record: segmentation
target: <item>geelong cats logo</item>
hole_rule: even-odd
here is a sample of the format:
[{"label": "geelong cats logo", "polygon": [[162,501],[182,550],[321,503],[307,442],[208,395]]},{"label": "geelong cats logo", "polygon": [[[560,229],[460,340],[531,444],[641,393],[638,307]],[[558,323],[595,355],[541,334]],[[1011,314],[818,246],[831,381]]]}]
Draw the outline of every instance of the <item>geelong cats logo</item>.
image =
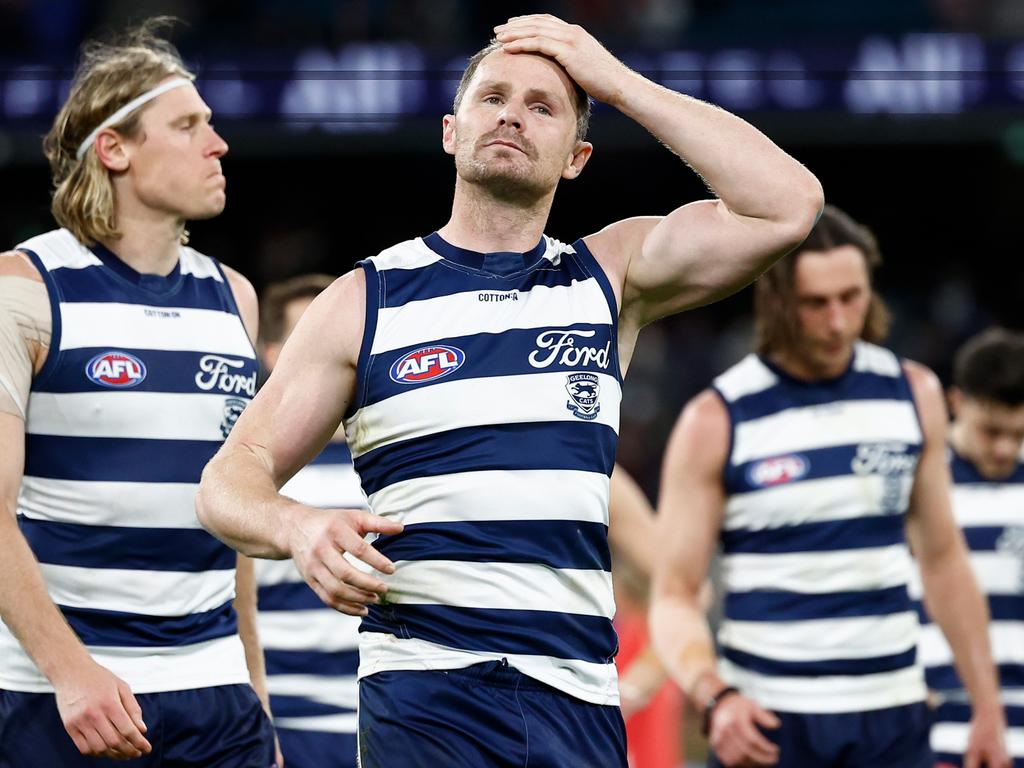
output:
[{"label": "geelong cats logo", "polygon": [[599,396],[600,389],[598,375],[591,373],[574,373],[567,376],[565,386],[570,398],[565,406],[577,417],[586,421],[594,420],[600,411]]}]

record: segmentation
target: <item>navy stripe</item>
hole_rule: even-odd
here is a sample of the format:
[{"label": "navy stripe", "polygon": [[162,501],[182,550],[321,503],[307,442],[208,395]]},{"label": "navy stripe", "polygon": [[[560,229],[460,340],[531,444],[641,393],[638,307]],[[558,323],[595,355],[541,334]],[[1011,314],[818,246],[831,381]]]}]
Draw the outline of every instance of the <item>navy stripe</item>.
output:
[{"label": "navy stripe", "polygon": [[221,385],[222,381],[231,386],[237,380],[219,375],[214,379],[213,389],[203,390],[197,384],[197,374],[205,385],[211,380],[210,373],[222,369],[221,374],[251,378],[254,395],[257,365],[255,358],[230,355],[215,355],[226,360],[241,363],[239,367],[231,367],[227,362],[223,365],[207,362],[208,371],[204,373],[200,368],[200,360],[212,353],[197,351],[164,351],[105,346],[66,350],[61,353],[61,364],[47,380],[33,384],[33,391],[57,393],[92,392],[113,393],[119,391],[95,383],[88,378],[86,371],[89,363],[99,355],[113,351],[130,353],[141,360],[146,367],[146,377],[130,389],[134,392],[209,393],[216,395],[248,398],[251,394],[235,385],[226,391]]},{"label": "navy stripe", "polygon": [[352,458],[350,448],[346,442],[330,442],[323,449],[310,463],[310,465],[352,465]]},{"label": "navy stripe", "polygon": [[207,571],[234,569],[237,554],[203,529],[144,528],[84,525],[31,519],[23,515],[19,519],[20,528],[40,563],[78,567],[199,573]]},{"label": "navy stripe", "polygon": [[27,434],[26,439],[25,475],[52,479],[94,481],[198,483],[203,469],[221,445],[222,441],[200,441],[55,436]]},{"label": "navy stripe", "polygon": [[576,256],[599,283],[608,305],[610,315],[613,319],[612,325],[613,353],[615,359],[614,366],[615,375],[621,384],[624,378],[618,351],[618,330],[619,308],[615,294],[607,275],[582,238],[575,241],[572,246],[576,252]]},{"label": "navy stripe", "polygon": [[[1019,621],[1024,622],[1024,595],[1019,595],[988,594],[987,598],[991,621]],[[923,602],[916,599],[913,603],[919,615],[919,621],[923,624],[933,623],[926,611]]]},{"label": "navy stripe", "polygon": [[41,275],[46,285],[50,307],[51,319],[51,336],[49,349],[43,366],[33,380],[32,384],[33,388],[48,381],[58,363],[62,358],[60,351],[60,342],[62,331],[62,318],[59,307],[60,297],[60,291],[50,271],[45,267],[40,256],[33,251],[26,249],[20,249],[29,256],[33,264]]},{"label": "navy stripe", "polygon": [[[934,720],[942,722],[969,723],[972,716],[972,709],[970,704],[966,702],[943,702],[934,710]],[[1004,706],[1008,727],[1024,727],[1024,706]]]},{"label": "navy stripe", "polygon": [[269,585],[262,585],[258,587],[258,607],[261,612],[323,609],[328,610],[333,610],[324,604],[308,585],[304,582],[287,582]]},{"label": "navy stripe", "polygon": [[[530,291],[534,286],[555,287],[571,285],[573,280],[581,281],[589,277],[580,270],[571,270],[554,266],[541,256],[532,261],[533,268],[524,272],[522,268],[509,275],[501,275],[471,270],[442,260],[429,265],[412,269],[387,269],[383,271],[386,288],[386,306],[393,307],[400,306],[410,301],[431,299],[466,292],[493,292]],[[526,297],[519,296],[520,302]]]},{"label": "navy stripe", "polygon": [[355,468],[361,479],[364,490],[369,496],[385,487],[404,480],[462,472],[492,470],[575,470],[599,472],[610,476],[614,464],[617,436],[613,428],[596,422],[579,421],[503,424],[450,430],[381,447],[362,455],[355,460]]},{"label": "navy stripe", "polygon": [[511,521],[428,523],[407,525],[401,534],[379,537],[374,543],[375,548],[392,561],[415,560],[448,560],[478,562],[536,563],[559,569],[611,570],[611,560],[607,542],[607,527],[601,523],[561,520],[521,520]]},{"label": "navy stripe", "polygon": [[1007,530],[1007,526],[966,526],[962,529],[967,542],[968,548],[972,551],[996,551],[999,540]]},{"label": "navy stripe", "polygon": [[813,594],[778,591],[731,592],[725,597],[724,614],[726,618],[738,621],[795,621],[834,618],[877,616],[896,614],[911,610],[912,605],[904,585],[884,589]]},{"label": "navy stripe", "polygon": [[272,695],[270,697],[271,709],[275,718],[286,717],[311,717],[341,714],[354,714],[356,710],[316,701],[305,697],[285,695]]},{"label": "navy stripe", "polygon": [[58,606],[72,628],[85,645],[95,646],[147,647],[152,646],[183,646],[237,634],[237,618],[230,600],[222,605],[209,611],[174,617],[153,616],[114,611]]},{"label": "navy stripe", "polygon": [[314,674],[329,677],[354,676],[358,670],[359,662],[358,650],[325,652],[326,651],[295,651],[264,648],[266,675]]},{"label": "navy stripe", "polygon": [[778,383],[764,390],[741,397],[728,404],[734,422],[740,423],[768,416],[792,408],[805,408],[818,405],[835,404],[845,401],[880,400],[912,401],[902,377],[885,376],[870,372],[850,371],[837,379],[811,382],[800,381],[787,376],[769,363],[761,360],[781,378]]},{"label": "navy stripe", "polygon": [[379,307],[383,300],[380,277],[373,262],[369,260],[364,260],[357,263],[356,267],[363,267],[365,283],[365,311],[363,332],[357,364],[356,377],[357,390],[344,416],[346,420],[365,404],[369,381],[367,375],[373,342],[376,334]]},{"label": "navy stripe", "polygon": [[[858,455],[860,444],[850,444],[795,452],[757,459],[737,465],[727,465],[725,472],[726,491],[731,495],[764,490],[784,484],[851,475],[853,461]],[[800,473],[790,479],[762,471],[778,457],[796,457],[790,465]],[[905,447],[905,454],[898,453],[894,455],[919,456],[921,444],[893,444],[894,449],[897,445]]]},{"label": "navy stripe", "polygon": [[961,485],[1013,486],[1018,485],[1024,485],[1024,463],[1019,463],[1012,474],[1007,478],[996,480],[991,480],[983,476],[972,463],[955,453],[951,451],[950,467],[954,484]]},{"label": "navy stripe", "polygon": [[[963,687],[955,668],[952,664],[926,667],[925,672],[926,681],[929,687],[935,690],[959,690]],[[1001,688],[1024,688],[1024,665],[1013,663],[996,664]]]},{"label": "navy stripe", "polygon": [[381,632],[403,638],[416,638],[451,648],[490,653],[540,655],[598,663],[610,663],[617,652],[618,640],[611,622],[607,618],[549,611],[469,608],[435,605],[369,605],[369,615],[362,619],[360,632]]},{"label": "navy stripe", "polygon": [[894,671],[910,667],[914,664],[916,657],[916,647],[902,653],[885,656],[851,659],[831,659],[812,661],[786,661],[767,658],[723,646],[721,650],[722,656],[738,666],[762,675],[775,676],[813,677],[818,676],[856,676]]},{"label": "navy stripe", "polygon": [[192,274],[182,275],[177,285],[170,292],[157,292],[144,289],[114,277],[101,265],[77,269],[67,268],[54,269],[51,273],[61,287],[62,300],[69,303],[108,303],[112,302],[164,308],[189,308],[218,311],[236,314],[228,296],[229,290],[225,284],[217,282],[213,277],[199,278]]},{"label": "navy stripe", "polygon": [[[374,364],[369,372],[367,405],[416,389],[460,380],[554,372],[592,371],[615,376],[614,352],[616,345],[612,325],[579,323],[561,328],[508,329],[497,334],[483,333],[438,339],[427,344],[416,344],[374,355]],[[403,383],[394,381],[390,374],[393,365],[409,353],[425,347],[435,347],[440,345],[455,347],[465,353],[465,362],[458,368],[442,377],[420,383]],[[581,358],[576,350],[590,348],[598,351],[606,367],[602,369],[600,360]],[[531,354],[536,362],[544,366],[530,364]]]},{"label": "navy stripe", "polygon": [[848,550],[895,545],[904,542],[904,523],[902,515],[887,514],[848,519],[799,524],[759,530],[739,529],[723,531],[721,537],[724,554],[751,553],[786,553]]}]

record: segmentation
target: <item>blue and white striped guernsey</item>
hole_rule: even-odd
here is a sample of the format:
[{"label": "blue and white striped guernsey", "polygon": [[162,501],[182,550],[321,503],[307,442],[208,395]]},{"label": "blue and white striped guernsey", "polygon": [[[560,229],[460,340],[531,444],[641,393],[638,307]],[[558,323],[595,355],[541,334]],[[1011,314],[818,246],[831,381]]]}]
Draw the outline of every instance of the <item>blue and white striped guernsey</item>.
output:
[{"label": "blue and white striped guernsey", "polygon": [[[95,660],[125,680],[136,694],[249,682],[233,606],[236,554],[201,528],[194,513],[194,495],[202,471],[255,391],[256,360],[229,287],[217,262],[183,246],[174,272],[167,276],[139,274],[100,245],[87,250],[66,229],[43,234],[19,245],[44,276],[53,309],[52,346],[42,371],[33,380],[27,411],[25,471],[17,508],[22,532],[37,557],[51,596]],[[29,692],[53,690],[5,626],[0,625],[0,688]]]},{"label": "blue and white striped guernsey", "polygon": [[922,671],[914,658],[919,624],[906,589],[912,567],[902,528],[923,438],[915,406],[899,359],[888,350],[858,341],[849,370],[836,379],[814,382],[799,381],[753,354],[714,380],[714,388],[726,402],[732,424],[732,443],[724,477],[727,499],[721,536],[724,615],[719,634],[721,676],[767,708],[794,713],[834,713],[880,709],[921,701],[925,695]]},{"label": "blue and white striped guernsey", "polygon": [[373,512],[405,523],[403,534],[378,538],[376,547],[397,564],[385,605],[372,606],[360,629],[361,677],[385,670],[453,669],[503,657],[525,674],[583,700],[600,704],[618,704],[614,656],[617,650],[607,533],[609,480],[616,450],[621,383],[617,352],[617,310],[610,283],[581,240],[569,247],[545,236],[531,252],[479,254],[454,247],[434,234],[389,249],[363,263],[367,281],[366,331],[359,362],[357,398],[344,423],[356,467]]},{"label": "blue and white striped guernsey", "polygon": [[[986,480],[969,461],[951,452],[954,515],[965,535],[974,572],[982,591],[987,597],[991,618],[989,633],[993,656],[998,668],[1002,695],[1008,723],[1007,746],[1014,759],[1014,768],[1024,768],[1024,465],[1020,465],[1008,479],[997,481]],[[937,625],[932,623],[922,606],[919,579],[915,579],[911,590],[921,614],[922,628],[919,650],[929,687],[940,695],[931,735],[932,748],[940,759],[964,755],[971,712],[969,701],[953,665],[952,651]]]},{"label": "blue and white striped guernsey", "polygon": [[[266,660],[267,681],[275,728],[327,734],[356,734],[356,717],[359,619],[336,611],[323,604],[303,579],[292,560],[260,560],[255,561],[259,598],[259,633]],[[324,508],[366,508],[367,504],[354,470],[348,446],[344,443],[330,443],[312,463],[298,472],[281,490],[284,495],[306,504]],[[356,752],[353,738],[351,755],[338,755],[338,765],[354,765]]]}]

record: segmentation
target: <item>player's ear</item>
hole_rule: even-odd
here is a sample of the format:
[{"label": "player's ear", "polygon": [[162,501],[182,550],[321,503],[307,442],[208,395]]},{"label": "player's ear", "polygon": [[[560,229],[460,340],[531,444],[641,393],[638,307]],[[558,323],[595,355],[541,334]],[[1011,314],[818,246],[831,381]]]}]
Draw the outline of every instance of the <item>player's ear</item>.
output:
[{"label": "player's ear", "polygon": [[567,157],[562,173],[562,177],[566,179],[572,179],[577,177],[582,171],[593,151],[593,145],[585,141],[577,141]]},{"label": "player's ear", "polygon": [[950,412],[953,418],[956,418],[962,405],[964,399],[963,392],[958,388],[954,386],[948,390],[947,397]]},{"label": "player's ear", "polygon": [[442,120],[442,142],[445,152],[451,155],[455,155],[455,119],[454,115],[445,115]]}]

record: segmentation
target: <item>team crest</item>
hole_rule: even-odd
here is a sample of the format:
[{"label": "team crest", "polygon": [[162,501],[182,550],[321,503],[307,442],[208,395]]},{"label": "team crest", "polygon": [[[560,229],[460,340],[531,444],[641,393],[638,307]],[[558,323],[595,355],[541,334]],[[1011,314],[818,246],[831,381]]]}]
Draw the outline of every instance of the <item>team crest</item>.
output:
[{"label": "team crest", "polygon": [[239,398],[226,398],[224,406],[223,419],[220,426],[222,436],[226,439],[249,401]]},{"label": "team crest", "polygon": [[146,367],[140,358],[127,353],[116,351],[108,351],[92,358],[86,365],[85,373],[88,379],[94,383],[104,387],[118,389],[125,389],[134,387],[141,383],[146,377]]},{"label": "team crest", "polygon": [[566,384],[566,389],[571,399],[567,402],[566,407],[578,418],[589,421],[595,419],[600,411],[599,396],[599,384],[598,375],[591,373],[576,373],[567,375]]}]

